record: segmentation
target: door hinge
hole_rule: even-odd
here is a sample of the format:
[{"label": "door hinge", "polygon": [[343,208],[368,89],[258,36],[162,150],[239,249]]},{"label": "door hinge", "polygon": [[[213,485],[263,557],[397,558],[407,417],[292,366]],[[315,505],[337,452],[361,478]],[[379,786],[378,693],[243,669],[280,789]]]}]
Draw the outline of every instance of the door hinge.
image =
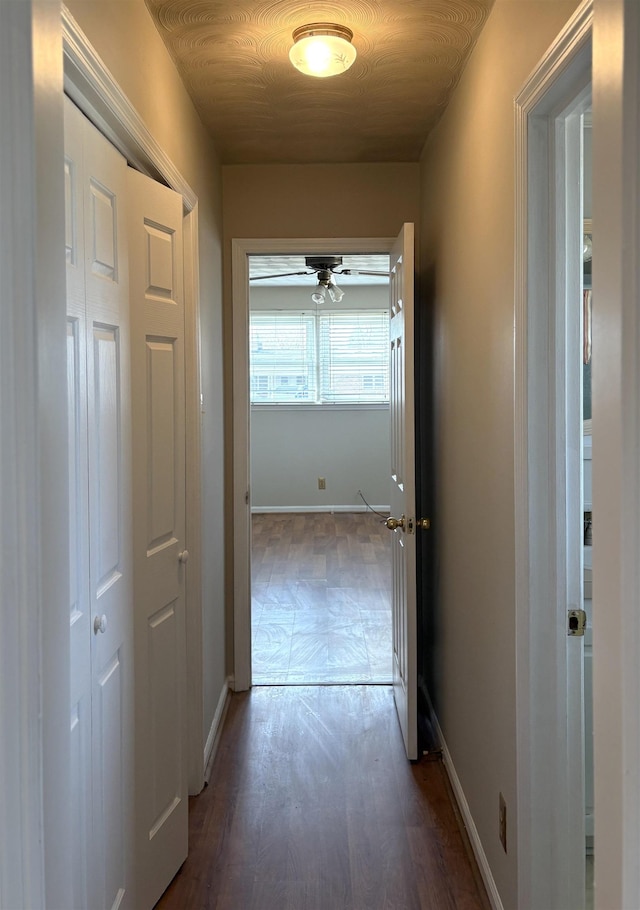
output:
[{"label": "door hinge", "polygon": [[568,611],[568,615],[567,636],[584,636],[587,622],[587,619],[585,611],[581,609],[573,609]]}]

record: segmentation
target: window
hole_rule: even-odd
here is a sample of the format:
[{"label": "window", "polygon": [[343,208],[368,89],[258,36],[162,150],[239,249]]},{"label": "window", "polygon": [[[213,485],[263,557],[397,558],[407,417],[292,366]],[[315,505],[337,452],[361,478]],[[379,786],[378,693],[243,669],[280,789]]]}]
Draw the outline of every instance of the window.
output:
[{"label": "window", "polygon": [[389,313],[385,310],[320,311],[316,313],[284,310],[280,311],[252,311],[250,318],[250,386],[252,403],[289,403],[304,402],[314,404],[345,403],[386,403],[389,399]]},{"label": "window", "polygon": [[250,322],[250,385],[252,402],[276,402],[315,401],[317,396],[315,357],[315,325],[313,315],[294,311],[252,312]]}]

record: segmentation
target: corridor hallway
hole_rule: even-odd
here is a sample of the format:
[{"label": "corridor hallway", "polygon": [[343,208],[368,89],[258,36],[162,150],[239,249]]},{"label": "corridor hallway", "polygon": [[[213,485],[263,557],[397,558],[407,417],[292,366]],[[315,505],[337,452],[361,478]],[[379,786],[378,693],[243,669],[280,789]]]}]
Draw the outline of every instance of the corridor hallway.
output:
[{"label": "corridor hallway", "polygon": [[232,697],[207,789],[190,801],[189,857],[158,905],[156,910],[487,910],[489,903],[452,804],[445,772],[438,759],[409,763],[405,757],[390,686],[287,686],[258,688]]}]

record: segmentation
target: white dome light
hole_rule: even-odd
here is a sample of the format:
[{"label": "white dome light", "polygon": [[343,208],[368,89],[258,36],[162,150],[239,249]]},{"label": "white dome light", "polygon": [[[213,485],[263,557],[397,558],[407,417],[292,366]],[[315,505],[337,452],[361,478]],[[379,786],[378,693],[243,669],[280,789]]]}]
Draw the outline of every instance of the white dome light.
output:
[{"label": "white dome light", "polygon": [[357,53],[351,42],[353,34],[349,28],[331,23],[314,23],[296,28],[293,33],[294,45],[290,48],[289,56],[293,65],[303,74],[319,77],[326,77],[345,72],[355,61]]}]

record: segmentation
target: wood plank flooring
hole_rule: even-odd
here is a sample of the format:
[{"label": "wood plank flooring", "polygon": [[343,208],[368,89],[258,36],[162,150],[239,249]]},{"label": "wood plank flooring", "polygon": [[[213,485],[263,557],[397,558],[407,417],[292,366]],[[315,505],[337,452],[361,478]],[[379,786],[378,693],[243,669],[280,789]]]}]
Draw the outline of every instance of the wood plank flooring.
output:
[{"label": "wood plank flooring", "polygon": [[254,684],[349,683],[387,683],[391,681],[391,577],[390,534],[375,513],[355,513],[255,514],[252,519],[252,655]]},{"label": "wood plank flooring", "polygon": [[320,686],[316,687],[264,687],[233,696],[208,788],[191,801],[189,857],[158,905],[156,910],[486,910],[489,906],[456,819],[442,765],[437,760],[411,764],[405,758],[390,686]]}]

